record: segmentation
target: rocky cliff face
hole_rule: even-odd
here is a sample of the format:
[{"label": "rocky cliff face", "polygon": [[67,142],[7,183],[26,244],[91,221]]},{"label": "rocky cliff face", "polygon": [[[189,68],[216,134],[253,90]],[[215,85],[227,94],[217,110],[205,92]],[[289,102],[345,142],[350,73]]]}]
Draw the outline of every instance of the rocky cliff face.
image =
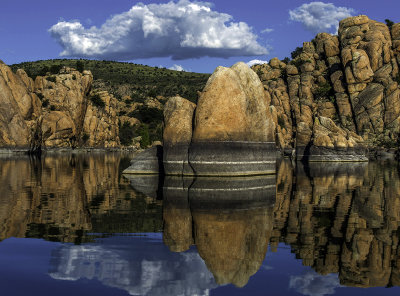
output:
[{"label": "rocky cliff face", "polygon": [[[92,75],[88,70],[81,73],[71,68],[63,68],[57,75],[37,76],[34,82],[22,69],[15,73],[6,65],[0,62],[0,100],[2,107],[0,111],[0,147],[5,148],[27,150],[33,151],[45,148],[74,148],[79,146],[98,147],[115,147],[119,145],[118,131],[117,102],[114,97],[105,92],[91,94],[91,88],[93,79]],[[89,99],[96,95],[97,101]]]},{"label": "rocky cliff face", "polygon": [[299,159],[310,152],[306,148],[340,150],[352,154],[360,147],[383,147],[388,149],[397,146],[399,140],[400,122],[400,113],[399,64],[400,24],[395,24],[391,30],[384,24],[371,20],[366,16],[358,16],[345,19],[340,22],[338,36],[322,33],[318,34],[311,42],[305,42],[295,58],[287,64],[275,58],[267,64],[254,66],[253,70],[258,74],[270,99],[276,124],[277,143],[282,148],[297,148]]}]

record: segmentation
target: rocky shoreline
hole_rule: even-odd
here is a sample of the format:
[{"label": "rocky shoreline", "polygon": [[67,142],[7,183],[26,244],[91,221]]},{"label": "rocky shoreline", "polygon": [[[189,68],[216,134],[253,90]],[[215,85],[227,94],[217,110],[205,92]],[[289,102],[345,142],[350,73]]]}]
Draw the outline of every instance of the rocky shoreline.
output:
[{"label": "rocky shoreline", "polygon": [[[372,158],[393,159],[399,156],[400,130],[400,23],[388,26],[361,15],[340,21],[338,35],[322,33],[293,52],[293,60],[272,58],[268,64],[256,65],[250,69],[243,63],[238,63],[230,68],[218,67],[208,81],[195,104],[178,96],[157,103],[157,110],[164,113],[163,148],[163,163],[166,174],[224,175],[233,165],[239,174],[269,173],[269,168],[253,166],[257,162],[274,164],[277,153],[297,160],[309,162],[330,161],[367,161]],[[124,149],[119,138],[119,128],[125,115],[119,114],[120,102],[110,93],[92,88],[93,76],[89,71],[80,72],[70,68],[61,68],[56,75],[51,73],[31,79],[21,68],[14,73],[5,63],[0,62],[0,153],[83,149],[88,152],[94,149]],[[212,168],[204,164],[210,163],[221,164]],[[239,167],[247,161],[248,167]],[[240,156],[237,149],[245,151]]]}]

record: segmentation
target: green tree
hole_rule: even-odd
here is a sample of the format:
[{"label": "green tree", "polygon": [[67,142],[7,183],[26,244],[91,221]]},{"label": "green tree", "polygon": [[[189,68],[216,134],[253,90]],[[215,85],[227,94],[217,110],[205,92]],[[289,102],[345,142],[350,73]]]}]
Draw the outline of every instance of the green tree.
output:
[{"label": "green tree", "polygon": [[79,59],[76,63],[76,69],[80,72],[82,73],[84,70],[84,63],[80,60]]},{"label": "green tree", "polygon": [[389,19],[385,19],[385,22],[389,29],[390,30],[391,30],[393,25],[394,25],[394,22]]}]

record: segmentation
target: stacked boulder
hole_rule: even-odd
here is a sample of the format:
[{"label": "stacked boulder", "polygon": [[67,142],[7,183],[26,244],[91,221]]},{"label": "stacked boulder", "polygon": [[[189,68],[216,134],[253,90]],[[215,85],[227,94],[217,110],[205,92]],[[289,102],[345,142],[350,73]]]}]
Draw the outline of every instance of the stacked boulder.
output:
[{"label": "stacked boulder", "polygon": [[318,34],[312,42],[305,42],[292,61],[285,63],[275,58],[267,64],[254,66],[253,70],[258,74],[271,101],[273,117],[276,123],[277,143],[282,150],[295,148],[298,158],[312,161],[331,160],[366,161],[366,148],[375,149],[396,147],[399,140],[400,102],[399,75],[398,64],[399,60],[400,24],[394,24],[390,30],[385,24],[371,20],[366,16],[358,16],[345,19],[340,22],[338,36],[322,33]]},{"label": "stacked boulder", "polygon": [[[207,83],[196,105],[181,97],[174,97],[169,99],[164,108],[163,159],[163,168],[166,175],[225,176],[275,174],[276,149],[275,142],[275,127],[269,108],[270,102],[256,73],[245,64],[240,62],[230,68],[218,67]],[[139,167],[134,159],[131,166],[124,173],[143,173],[143,166]],[[154,164],[157,159],[153,159]]]}]

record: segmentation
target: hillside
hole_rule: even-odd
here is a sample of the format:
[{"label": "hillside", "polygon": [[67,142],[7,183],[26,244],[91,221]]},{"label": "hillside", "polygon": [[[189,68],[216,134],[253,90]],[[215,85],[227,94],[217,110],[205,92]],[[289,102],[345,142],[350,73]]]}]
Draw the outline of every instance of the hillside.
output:
[{"label": "hillside", "polygon": [[64,66],[75,68],[81,72],[83,69],[92,71],[94,80],[93,87],[105,90],[112,94],[119,100],[126,96],[130,96],[135,101],[140,101],[147,97],[151,97],[162,96],[166,97],[179,95],[195,102],[197,98],[197,91],[201,91],[210,75],[198,73],[169,70],[165,68],[152,67],[144,65],[122,62],[107,61],[66,59],[56,59],[52,60],[45,60],[9,65],[14,72],[19,68],[24,69],[28,76],[34,79],[39,75],[44,77],[48,71],[55,75]]}]

